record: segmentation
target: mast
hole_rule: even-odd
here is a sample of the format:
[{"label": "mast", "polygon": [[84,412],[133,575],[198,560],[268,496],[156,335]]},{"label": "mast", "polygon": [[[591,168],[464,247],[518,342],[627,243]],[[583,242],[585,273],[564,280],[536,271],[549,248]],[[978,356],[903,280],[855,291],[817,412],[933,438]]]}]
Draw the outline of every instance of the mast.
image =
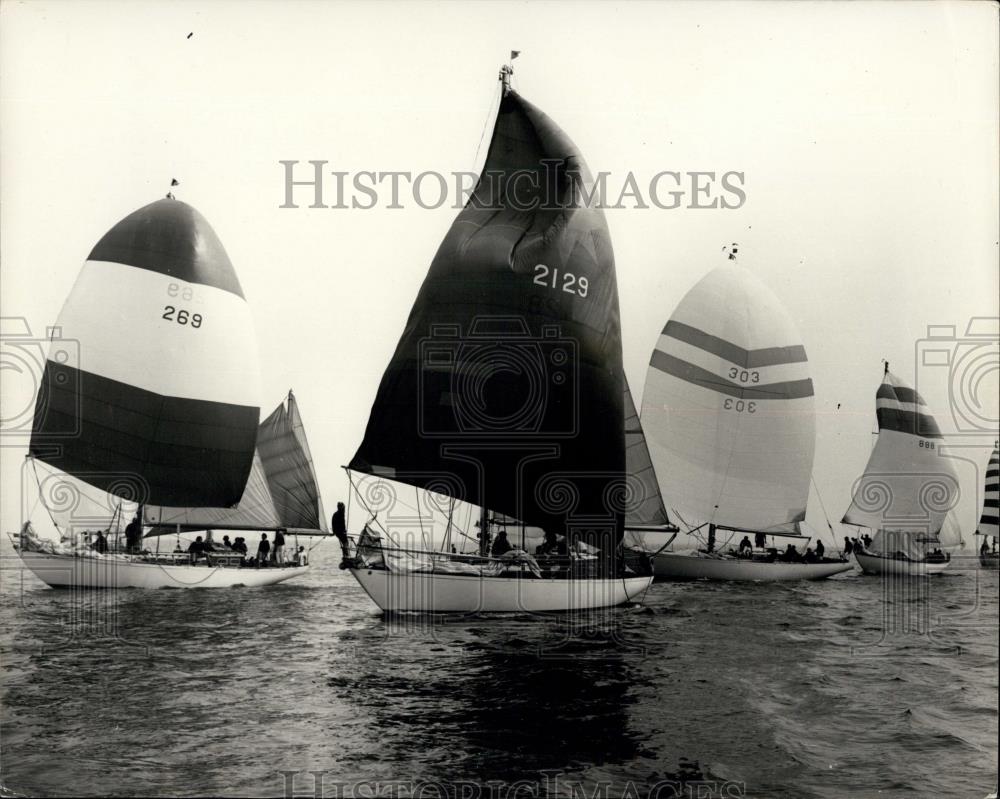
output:
[{"label": "mast", "polygon": [[486,506],[481,506],[480,529],[480,541],[479,554],[484,557],[489,556],[489,533],[489,521],[488,516],[489,512]]},{"label": "mast", "polygon": [[[501,67],[499,76],[502,86],[502,90],[501,97],[506,97],[511,90],[510,83],[510,78],[514,73],[512,63],[505,63]],[[512,50],[510,53],[510,62],[519,57],[520,51]]]}]

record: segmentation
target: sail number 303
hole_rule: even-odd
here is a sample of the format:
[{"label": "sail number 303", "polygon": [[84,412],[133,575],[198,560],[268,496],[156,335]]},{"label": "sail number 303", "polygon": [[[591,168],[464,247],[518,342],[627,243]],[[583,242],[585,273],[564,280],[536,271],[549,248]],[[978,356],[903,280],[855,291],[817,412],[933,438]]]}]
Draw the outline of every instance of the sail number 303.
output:
[{"label": "sail number 303", "polygon": [[[200,328],[203,320],[200,313],[192,313],[186,309],[178,308],[173,305],[165,305],[161,318],[168,321],[172,321],[182,325],[188,325],[194,328]],[[177,297],[184,300],[193,300],[193,289],[188,286],[183,287],[175,283],[170,283],[167,288],[167,295],[172,298]]]},{"label": "sail number 303", "polygon": [[724,409],[741,413],[755,413],[757,408],[755,401],[742,399],[726,398],[724,401]]},{"label": "sail number 303", "polygon": [[589,282],[586,276],[577,276],[568,272],[563,272],[560,276],[560,270],[539,263],[535,268],[534,283],[546,287],[582,297],[586,297],[589,289]]}]

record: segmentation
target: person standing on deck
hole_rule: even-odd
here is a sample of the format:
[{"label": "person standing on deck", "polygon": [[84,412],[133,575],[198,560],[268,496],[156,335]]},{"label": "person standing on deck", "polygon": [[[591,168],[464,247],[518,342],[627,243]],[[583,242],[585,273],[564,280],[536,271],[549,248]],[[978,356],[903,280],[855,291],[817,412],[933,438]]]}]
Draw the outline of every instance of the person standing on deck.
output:
[{"label": "person standing on deck", "polygon": [[338,502],[336,512],[332,515],[331,526],[332,532],[338,539],[342,548],[342,565],[348,561],[350,556],[349,545],[347,534],[345,507],[344,502]]},{"label": "person standing on deck", "polygon": [[257,566],[267,566],[268,557],[271,547],[271,545],[267,538],[267,534],[263,533],[257,549]]},{"label": "person standing on deck", "polygon": [[126,543],[126,550],[131,553],[138,552],[141,547],[142,533],[142,524],[138,515],[135,515],[133,519],[127,526],[125,531]]},{"label": "person standing on deck", "polygon": [[284,548],[285,542],[283,533],[279,528],[275,533],[272,555],[272,561],[278,565],[282,564],[284,556]]},{"label": "person standing on deck", "polygon": [[817,543],[815,549],[815,553],[818,559],[822,559],[824,557],[825,549],[823,542],[817,538]]}]

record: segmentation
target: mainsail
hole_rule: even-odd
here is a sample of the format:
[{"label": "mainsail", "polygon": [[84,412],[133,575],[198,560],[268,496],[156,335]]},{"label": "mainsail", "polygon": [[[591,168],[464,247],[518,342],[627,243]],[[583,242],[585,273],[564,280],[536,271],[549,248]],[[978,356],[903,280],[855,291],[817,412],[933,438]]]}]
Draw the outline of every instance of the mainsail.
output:
[{"label": "mainsail", "polygon": [[627,485],[626,496],[626,528],[633,530],[647,529],[673,532],[664,504],[644,433],[628,384],[626,379],[624,399]]},{"label": "mainsail", "polygon": [[366,432],[349,468],[434,490],[556,532],[610,530],[620,539],[623,517],[620,498],[624,467],[624,393],[618,296],[612,248],[603,211],[586,206],[581,190],[593,184],[580,152],[551,119],[512,90],[501,101],[483,173],[474,192],[439,247],[377,393]]},{"label": "mainsail", "polygon": [[671,505],[689,523],[705,523],[745,530],[796,534],[796,524],[805,518],[815,446],[814,398],[805,349],[790,317],[776,296],[747,269],[727,263],[709,273],[684,296],[666,325],[653,352],[646,378],[641,416],[656,473],[669,494]]},{"label": "mainsail", "polygon": [[1000,504],[997,503],[1000,496],[1000,481],[1000,451],[995,447],[987,466],[984,484],[983,508],[981,517],[978,524],[977,533],[984,536],[993,536],[995,541],[1000,533]]},{"label": "mainsail", "polygon": [[[33,456],[100,489],[137,502],[177,506],[231,506],[240,500],[252,466],[259,414],[259,367],[250,312],[232,265],[218,237],[199,212],[182,202],[166,198],[135,211],[109,230],[92,250],[59,316],[60,344],[54,343],[46,365],[36,405],[30,451]],[[78,358],[65,356],[76,347]]]},{"label": "mainsail", "polygon": [[293,393],[289,391],[287,402],[279,405],[271,415],[261,423],[258,433],[257,444],[278,517],[284,528],[326,533],[328,529],[312,458],[301,417]]},{"label": "mainsail", "polygon": [[325,534],[327,529],[316,477],[304,429],[293,394],[289,392],[287,403],[281,403],[259,427],[252,469],[242,496],[237,506],[231,508],[191,507],[180,508],[146,505],[144,509],[145,523],[154,527],[150,534],[168,534],[177,530],[226,529],[271,530],[281,528],[301,534]]},{"label": "mainsail", "polygon": [[947,513],[955,506],[959,490],[957,478],[951,459],[941,454],[942,434],[929,408],[919,394],[890,372],[887,364],[882,382],[876,394],[878,438],[863,474],[856,484],[852,503],[843,517],[842,522],[879,530],[890,530],[934,537],[941,529]]}]

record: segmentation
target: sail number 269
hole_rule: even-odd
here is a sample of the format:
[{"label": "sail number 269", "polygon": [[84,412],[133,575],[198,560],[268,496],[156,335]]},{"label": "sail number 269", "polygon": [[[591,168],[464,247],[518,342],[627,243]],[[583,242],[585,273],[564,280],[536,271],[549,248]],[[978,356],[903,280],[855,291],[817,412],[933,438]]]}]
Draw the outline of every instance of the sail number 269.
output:
[{"label": "sail number 269", "polygon": [[589,282],[586,276],[577,276],[568,272],[560,273],[557,268],[551,268],[544,264],[537,264],[535,270],[534,283],[546,287],[583,297],[587,296]]},{"label": "sail number 269", "polygon": [[[203,320],[200,313],[192,313],[185,309],[178,309],[173,305],[165,305],[160,318],[196,328],[200,328]],[[167,288],[167,297],[193,300],[193,289],[189,286],[184,286],[171,282]]]}]

